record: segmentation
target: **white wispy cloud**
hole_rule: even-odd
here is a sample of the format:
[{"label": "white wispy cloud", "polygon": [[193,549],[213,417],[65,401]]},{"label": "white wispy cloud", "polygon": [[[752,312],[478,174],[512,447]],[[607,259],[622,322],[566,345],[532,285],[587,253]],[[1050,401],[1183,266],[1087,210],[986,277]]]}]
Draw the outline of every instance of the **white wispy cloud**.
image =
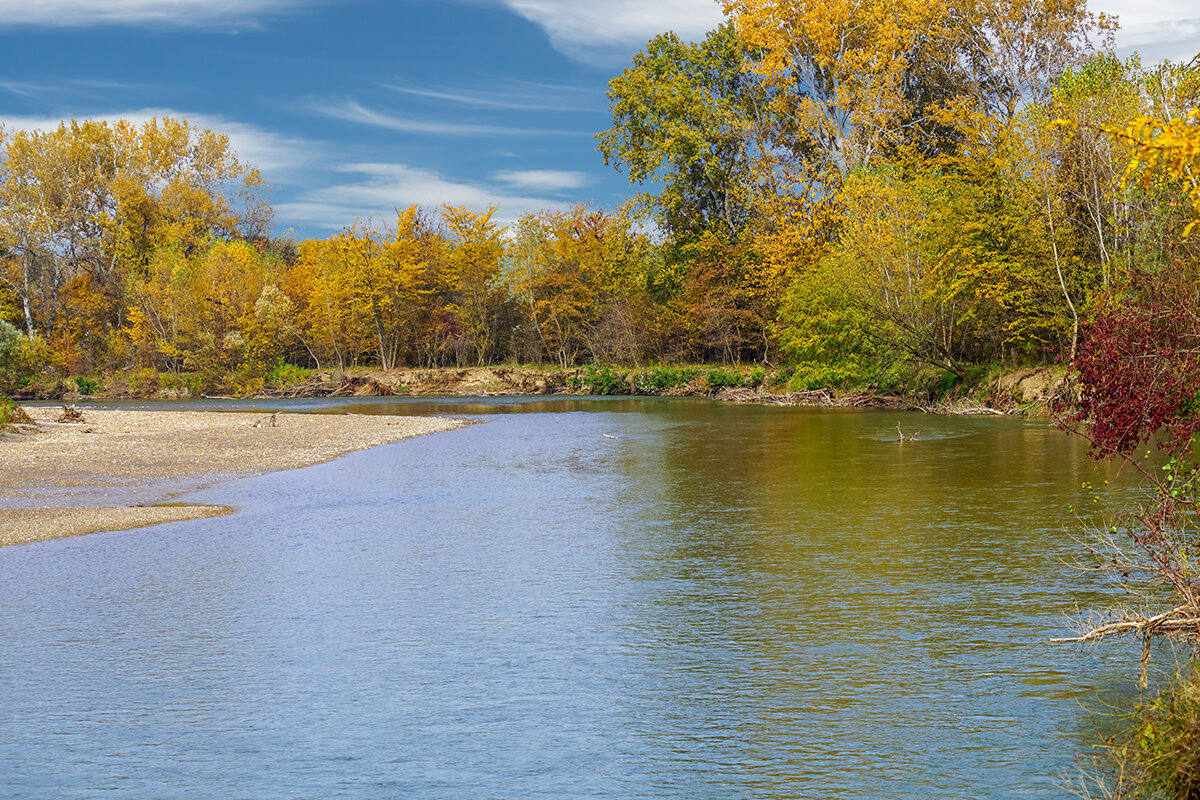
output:
[{"label": "white wispy cloud", "polygon": [[511,222],[528,210],[562,208],[562,201],[531,195],[527,196],[483,183],[456,180],[435,171],[397,163],[361,163],[338,166],[337,172],[362,176],[358,180],[301,193],[295,200],[276,205],[277,219],[294,224],[305,224],[333,230],[346,226],[356,219],[388,219],[396,209],[418,204],[432,209],[444,204],[469,206],[480,209],[498,205],[497,220],[502,223]]},{"label": "white wispy cloud", "polygon": [[405,94],[465,106],[501,110],[522,110],[568,112],[586,112],[595,111],[595,104],[588,105],[579,102],[579,95],[586,90],[575,87],[563,87],[551,85],[533,85],[521,81],[519,85],[510,85],[490,88],[486,90],[470,90],[451,88],[440,88],[395,84],[389,86],[392,90]]},{"label": "white wispy cloud", "polygon": [[342,103],[330,104],[314,104],[314,110],[334,118],[406,133],[454,136],[527,136],[550,135],[590,135],[579,131],[534,129],[475,123],[461,123],[422,119],[391,114],[370,109],[353,100],[348,100]]},{"label": "white wispy cloud", "polygon": [[36,97],[43,93],[43,87],[37,84],[27,82],[11,81],[0,81],[0,90],[20,96],[31,98]]},{"label": "white wispy cloud", "polygon": [[528,170],[524,171],[504,171],[493,174],[496,180],[520,191],[553,192],[582,188],[592,182],[592,178],[586,173],[575,171],[541,170]]},{"label": "white wispy cloud", "polygon": [[623,63],[631,52],[662,32],[673,30],[683,38],[692,40],[703,37],[705,32],[717,26],[723,18],[721,5],[715,0],[596,0],[501,0],[511,10],[545,29],[553,46],[571,57],[597,64],[608,65]]},{"label": "white wispy cloud", "polygon": [[123,120],[140,125],[155,118],[161,119],[166,117],[188,121],[191,125],[225,134],[229,137],[231,147],[243,163],[259,169],[269,182],[289,182],[299,177],[294,174],[318,161],[321,146],[316,142],[267,130],[256,125],[209,114],[195,113],[163,108],[77,115],[66,117],[0,115],[0,124],[10,130],[30,130],[45,131],[55,129],[62,123],[71,119],[103,121],[111,123]]},{"label": "white wispy cloud", "polygon": [[91,97],[99,90],[128,90],[139,88],[140,84],[84,78],[60,78],[36,82],[26,81],[0,80],[0,90],[13,94],[30,98],[65,97]]},{"label": "white wispy cloud", "polygon": [[79,27],[105,25],[236,28],[249,26],[261,17],[300,10],[312,4],[307,0],[0,0],[0,26],[27,25],[49,27]]}]

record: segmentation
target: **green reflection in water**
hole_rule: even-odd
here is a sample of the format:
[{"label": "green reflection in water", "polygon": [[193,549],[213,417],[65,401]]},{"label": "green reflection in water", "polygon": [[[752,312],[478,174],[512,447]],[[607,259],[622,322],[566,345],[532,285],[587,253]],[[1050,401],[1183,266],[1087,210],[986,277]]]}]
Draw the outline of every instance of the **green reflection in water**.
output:
[{"label": "green reflection in water", "polygon": [[[1079,650],[1048,644],[1077,606],[1104,604],[1103,590],[1062,565],[1076,547],[1068,505],[1081,502],[1081,482],[1115,478],[1111,470],[1088,463],[1084,444],[1038,422],[869,412],[692,405],[672,408],[662,432],[626,441],[614,463],[627,480],[626,502],[639,508],[640,530],[629,531],[626,546],[636,553],[638,592],[626,603],[627,623],[642,634],[641,674],[661,677],[664,711],[691,728],[706,753],[735,753],[739,772],[760,782],[761,797],[856,795],[863,785],[911,783],[952,763],[977,777],[962,796],[984,796],[993,776],[1005,783],[1004,793],[1045,785],[1045,771],[1061,768],[1063,741],[1029,763],[1028,739],[1049,742],[1078,728],[1078,705],[1114,683],[1111,668],[1091,678]],[[920,430],[918,441],[897,442],[897,421],[908,435]],[[1030,776],[1025,787],[1010,783],[1017,768]]]}]

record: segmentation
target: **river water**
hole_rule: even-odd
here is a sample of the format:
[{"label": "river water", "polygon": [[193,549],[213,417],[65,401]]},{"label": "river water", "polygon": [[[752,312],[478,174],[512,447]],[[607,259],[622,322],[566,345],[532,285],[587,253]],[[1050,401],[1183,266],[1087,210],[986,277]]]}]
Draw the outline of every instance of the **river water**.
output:
[{"label": "river water", "polygon": [[[1115,643],[1090,651],[1046,642],[1068,630],[1064,615],[1103,602],[1102,588],[1061,563],[1077,550],[1069,507],[1089,501],[1080,484],[1110,477],[1088,465],[1082,445],[1038,421],[729,405],[692,399],[384,400],[251,405],[336,412],[470,415],[481,424],[349,455],[328,464],[217,485],[186,499],[237,506],[233,516],[0,549],[0,798],[547,798],[1059,798],[1097,706],[1135,690],[1136,652]],[[896,424],[918,441],[897,442]]]}]

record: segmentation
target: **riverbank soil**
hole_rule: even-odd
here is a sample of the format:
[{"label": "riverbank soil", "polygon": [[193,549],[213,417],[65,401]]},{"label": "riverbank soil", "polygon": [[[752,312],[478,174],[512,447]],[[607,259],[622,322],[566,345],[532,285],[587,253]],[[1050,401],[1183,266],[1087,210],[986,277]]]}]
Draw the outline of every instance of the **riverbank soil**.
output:
[{"label": "riverbank soil", "polygon": [[176,520],[215,516],[230,511],[224,507],[166,504],[175,496],[222,480],[321,463],[355,451],[411,437],[462,427],[461,420],[391,416],[234,413],[84,409],[84,420],[64,425],[55,421],[63,412],[58,408],[27,409],[35,424],[24,432],[0,435],[0,546],[106,530],[122,530]]},{"label": "riverbank soil", "polygon": [[[849,391],[815,390],[790,390],[782,386],[755,385],[712,389],[702,378],[660,392],[669,396],[709,396],[721,401],[734,402],[835,407],[874,407],[898,410],[921,410],[955,414],[1004,413],[1046,416],[1051,401],[1062,389],[1067,369],[1060,365],[1028,367],[978,378],[940,399],[921,398],[916,391],[881,391],[869,388]],[[571,393],[570,381],[579,380],[584,370],[546,371],[521,366],[493,367],[379,370],[362,368],[347,371],[329,391],[346,396],[413,395],[484,396]],[[630,380],[629,394],[637,393]],[[639,372],[631,368],[620,372]]]},{"label": "riverbank soil", "polygon": [[[358,366],[341,372],[319,371],[304,373],[302,382],[265,387],[259,397],[277,399],[384,396],[518,396],[564,394],[600,394],[710,397],[726,402],[835,407],[871,407],[956,414],[1011,414],[1048,417],[1054,398],[1069,390],[1065,382],[1066,369],[1061,365],[1034,366],[1005,371],[993,366],[970,370],[966,382],[947,383],[948,374],[931,368],[915,371],[905,380],[893,385],[835,389],[792,387],[788,368],[770,372],[757,365],[701,365],[633,367],[602,366],[565,369],[512,365],[476,367],[402,368],[384,370]],[[50,399],[58,400],[151,398],[156,399],[222,398],[175,379],[169,386],[152,380],[153,390],[134,391],[130,383],[120,374],[107,377],[88,399],[75,392],[76,383],[59,381],[51,385],[25,389],[15,394],[19,400]]]}]

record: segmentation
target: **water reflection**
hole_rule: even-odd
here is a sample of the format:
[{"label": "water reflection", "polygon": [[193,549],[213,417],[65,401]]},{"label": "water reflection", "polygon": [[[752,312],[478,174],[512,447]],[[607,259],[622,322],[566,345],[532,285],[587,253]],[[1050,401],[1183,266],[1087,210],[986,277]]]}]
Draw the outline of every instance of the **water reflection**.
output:
[{"label": "water reflection", "polygon": [[[672,701],[685,729],[712,719],[740,720],[744,725],[721,726],[725,749],[754,752],[777,765],[754,773],[768,796],[897,796],[879,784],[921,782],[917,775],[958,763],[975,782],[1006,768],[1004,797],[1034,788],[1061,760],[1030,752],[1030,739],[1050,740],[1036,705],[1018,709],[1002,685],[1062,654],[1047,653],[1039,634],[1079,598],[1046,544],[1062,545],[1062,510],[1077,488],[1079,448],[1039,425],[927,418],[928,439],[901,443],[878,433],[895,427],[895,416],[771,409],[712,410],[703,421],[665,431],[655,467],[632,475],[631,484],[658,490],[650,507],[665,512],[637,546],[650,547],[647,593],[629,607],[662,632],[649,672],[702,673],[706,682],[736,690]],[[1051,692],[1079,676],[1059,672]]]},{"label": "water reflection", "polygon": [[[480,413],[486,424],[366,451],[315,468],[253,478],[202,492],[196,500],[238,505],[235,516],[0,550],[0,602],[9,612],[0,623],[0,786],[21,797],[90,797],[114,787],[133,797],[251,796],[481,798],[497,797],[864,798],[1058,797],[1054,776],[1070,768],[1082,701],[1129,685],[1135,657],[1116,646],[1089,655],[1045,643],[1077,603],[1092,604],[1104,587],[1085,585],[1058,560],[1073,549],[1064,512],[1084,480],[1098,480],[1076,443],[1039,424],[1007,419],[959,419],[867,412],[725,406],[692,400],[385,400],[300,404],[303,409],[361,413]],[[924,432],[917,442],[888,441],[898,422]]]}]

